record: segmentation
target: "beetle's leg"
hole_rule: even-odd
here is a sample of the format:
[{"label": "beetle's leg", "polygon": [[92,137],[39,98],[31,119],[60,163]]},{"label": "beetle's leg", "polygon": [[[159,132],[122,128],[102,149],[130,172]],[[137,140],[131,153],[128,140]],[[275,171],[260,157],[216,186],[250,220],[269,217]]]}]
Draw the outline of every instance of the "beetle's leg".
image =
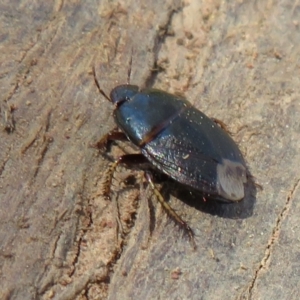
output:
[{"label": "beetle's leg", "polygon": [[103,149],[107,150],[107,148],[109,144],[109,142],[118,140],[121,141],[127,141],[128,139],[126,135],[117,128],[115,128],[109,132],[102,137],[94,146],[95,147],[99,149]]},{"label": "beetle's leg", "polygon": [[229,130],[227,125],[222,121],[216,118],[211,118],[212,121],[218,125],[225,131],[230,134],[231,134],[230,130]]},{"label": "beetle's leg", "polygon": [[160,192],[159,191],[154,185],[152,177],[150,173],[146,172],[145,175],[146,178],[158,200],[169,215],[177,222],[182,226],[189,236],[191,242],[194,249],[196,249],[196,244],[194,238],[194,234],[192,230],[186,222],[182,220],[182,219],[171,207],[164,199]]},{"label": "beetle's leg", "polygon": [[145,157],[141,154],[125,154],[127,155],[120,156],[115,162],[111,163],[109,167],[107,169],[103,177],[103,195],[109,197],[110,191],[110,189],[114,173],[118,165],[122,163],[129,165],[139,164],[148,162]]}]

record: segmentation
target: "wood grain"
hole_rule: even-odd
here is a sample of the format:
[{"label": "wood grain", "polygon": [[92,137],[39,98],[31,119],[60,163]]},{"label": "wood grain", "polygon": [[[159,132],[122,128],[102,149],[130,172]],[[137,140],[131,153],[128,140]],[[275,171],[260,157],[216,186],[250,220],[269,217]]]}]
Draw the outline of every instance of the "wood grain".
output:
[{"label": "wood grain", "polygon": [[[0,149],[0,299],[299,299],[299,248],[299,205],[300,78],[299,73],[300,33],[299,29],[300,7],[295,1],[132,1],[1,1],[0,6],[0,102],[1,116]],[[170,204],[195,231],[197,250],[193,251],[186,235],[167,216],[144,183],[142,172],[120,167],[113,184],[112,201],[101,196],[101,177],[110,160],[91,146],[115,126],[112,117],[113,106],[97,91],[92,71],[93,66],[102,89],[107,93],[117,84],[126,83],[132,57],[130,82],[143,86],[152,86],[184,95],[198,108],[208,115],[224,121],[243,151],[251,173],[264,190],[249,187],[246,199],[237,205],[212,204],[189,196],[187,192],[168,182],[164,185]],[[109,158],[126,151],[137,151],[124,144],[110,149]],[[130,183],[131,175],[138,179]]]}]

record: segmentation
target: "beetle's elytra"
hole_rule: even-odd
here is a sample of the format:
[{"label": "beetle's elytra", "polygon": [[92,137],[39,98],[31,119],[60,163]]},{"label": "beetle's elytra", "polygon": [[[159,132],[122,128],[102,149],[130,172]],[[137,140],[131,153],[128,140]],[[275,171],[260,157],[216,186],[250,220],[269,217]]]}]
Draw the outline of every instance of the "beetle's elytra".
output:
[{"label": "beetle's elytra", "polygon": [[[96,78],[94,70],[95,81],[101,94],[115,105],[114,116],[118,128],[109,133],[101,140],[100,144],[104,144],[109,140],[128,140],[140,148],[142,154],[128,154],[121,157],[112,165],[106,175],[106,193],[110,192],[110,186],[114,171],[119,163],[150,162],[154,168],[169,176],[178,182],[221,201],[232,202],[240,200],[244,197],[244,185],[247,180],[247,169],[241,152],[236,144],[226,131],[200,111],[195,108],[183,98],[157,89],[148,89],[140,90],[136,85],[119,85],[112,90],[109,98],[102,90]],[[148,172],[146,177],[159,200],[173,218],[183,225],[193,240],[193,233],[189,226],[169,207],[153,184],[151,177]]]}]

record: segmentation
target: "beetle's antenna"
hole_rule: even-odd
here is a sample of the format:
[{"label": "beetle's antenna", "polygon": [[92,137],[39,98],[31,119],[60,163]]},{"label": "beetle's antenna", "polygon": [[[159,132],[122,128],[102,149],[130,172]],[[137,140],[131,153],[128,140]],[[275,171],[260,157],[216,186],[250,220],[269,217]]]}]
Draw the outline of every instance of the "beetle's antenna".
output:
[{"label": "beetle's antenna", "polygon": [[129,67],[127,77],[127,83],[129,86],[130,82],[131,72],[132,67],[132,63],[133,49],[131,49],[131,55],[129,63]]},{"label": "beetle's antenna", "polygon": [[94,65],[92,70],[95,83],[99,91],[107,100],[111,102],[111,100],[103,90],[101,87],[99,82],[96,76],[95,66]]}]

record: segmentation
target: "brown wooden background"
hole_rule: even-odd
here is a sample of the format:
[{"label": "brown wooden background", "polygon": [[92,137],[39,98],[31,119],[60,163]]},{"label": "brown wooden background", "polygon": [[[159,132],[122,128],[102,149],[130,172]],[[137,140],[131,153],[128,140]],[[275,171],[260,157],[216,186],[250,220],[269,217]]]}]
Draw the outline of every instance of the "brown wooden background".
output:
[{"label": "brown wooden background", "polygon": [[[0,1],[0,96],[1,118],[0,147],[0,299],[300,299],[300,240],[299,229],[300,204],[299,200],[300,160],[300,4],[296,1],[143,1],[58,1]],[[184,94],[194,105],[209,115],[223,120],[244,152],[250,171],[264,188],[256,193],[251,188],[243,202],[233,206],[202,204],[198,207],[179,200],[185,197],[171,184],[170,203],[195,231],[198,250],[193,252],[186,236],[166,215],[149,190],[137,182],[133,188],[123,182],[131,173],[143,178],[141,173],[120,168],[113,189],[119,191],[118,204],[100,196],[101,177],[109,161],[91,146],[113,127],[112,105],[98,93],[91,70],[95,65],[98,80],[107,93],[118,83],[126,83],[131,51],[133,55],[131,82],[143,86],[154,86],[171,92]],[[124,235],[117,235],[117,214],[119,210]],[[114,146],[110,154],[117,155],[121,150]]]}]

